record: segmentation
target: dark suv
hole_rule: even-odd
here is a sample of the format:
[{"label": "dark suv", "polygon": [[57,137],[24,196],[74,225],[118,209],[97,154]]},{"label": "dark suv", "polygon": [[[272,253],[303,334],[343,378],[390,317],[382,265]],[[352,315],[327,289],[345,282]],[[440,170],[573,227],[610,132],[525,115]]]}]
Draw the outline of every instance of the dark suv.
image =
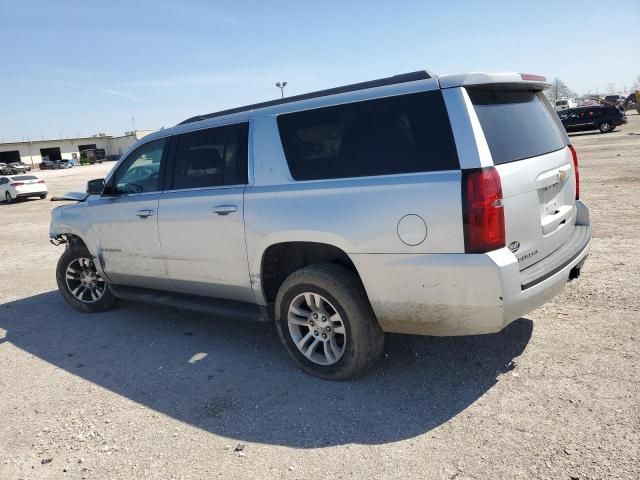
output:
[{"label": "dark suv", "polygon": [[559,117],[567,132],[589,130],[600,130],[603,134],[612,131],[615,127],[627,123],[627,117],[617,107],[609,106],[588,106],[569,109],[558,112]]}]

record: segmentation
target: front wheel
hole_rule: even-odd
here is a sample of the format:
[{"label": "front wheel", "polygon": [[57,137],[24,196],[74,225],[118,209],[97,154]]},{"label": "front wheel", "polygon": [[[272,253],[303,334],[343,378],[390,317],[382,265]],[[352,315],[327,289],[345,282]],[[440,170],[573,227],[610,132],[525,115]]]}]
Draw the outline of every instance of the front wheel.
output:
[{"label": "front wheel", "polygon": [[10,204],[14,202],[13,198],[10,193],[10,192],[7,191],[5,194],[5,199],[7,203],[8,204]]},{"label": "front wheel", "polygon": [[44,199],[43,200],[47,198],[47,194],[45,193],[46,194],[41,194],[40,197],[40,199]]},{"label": "front wheel", "polygon": [[376,320],[360,280],[356,274],[341,266],[330,264],[320,264],[303,268],[290,275],[284,282],[277,295],[275,309],[278,335],[290,355],[300,368],[312,375],[329,380],[344,380],[359,375],[371,367],[382,354],[384,345],[384,333]]},{"label": "front wheel", "polygon": [[613,125],[608,122],[604,122],[600,124],[599,129],[602,133],[606,133],[612,131],[613,129]]},{"label": "front wheel", "polygon": [[77,243],[71,243],[59,259],[56,272],[56,278],[59,290],[66,302],[76,310],[86,313],[92,313],[105,311],[111,309],[115,303],[115,298],[108,285],[98,272],[92,257],[84,245]]}]

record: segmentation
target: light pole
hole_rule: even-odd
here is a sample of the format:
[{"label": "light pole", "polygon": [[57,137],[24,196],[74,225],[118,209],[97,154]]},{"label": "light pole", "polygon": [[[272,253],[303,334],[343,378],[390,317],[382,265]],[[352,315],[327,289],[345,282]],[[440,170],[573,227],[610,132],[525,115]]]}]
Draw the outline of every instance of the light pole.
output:
[{"label": "light pole", "polygon": [[278,82],[275,84],[281,91],[281,98],[284,98],[284,88],[286,87],[287,83],[286,81],[281,81],[283,82]]}]

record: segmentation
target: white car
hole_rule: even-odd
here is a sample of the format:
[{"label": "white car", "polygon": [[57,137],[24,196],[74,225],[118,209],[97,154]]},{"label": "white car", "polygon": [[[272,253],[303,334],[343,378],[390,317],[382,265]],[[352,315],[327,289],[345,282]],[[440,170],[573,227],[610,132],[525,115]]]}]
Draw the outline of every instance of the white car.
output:
[{"label": "white car", "polygon": [[576,108],[577,106],[577,102],[573,99],[560,99],[562,100],[557,100],[555,103],[555,110],[557,111],[561,111],[572,108]]},{"label": "white car", "polygon": [[0,176],[0,199],[4,200],[9,204],[20,198],[37,197],[45,199],[48,192],[47,186],[44,180],[40,179],[34,175],[15,175],[11,176]]}]

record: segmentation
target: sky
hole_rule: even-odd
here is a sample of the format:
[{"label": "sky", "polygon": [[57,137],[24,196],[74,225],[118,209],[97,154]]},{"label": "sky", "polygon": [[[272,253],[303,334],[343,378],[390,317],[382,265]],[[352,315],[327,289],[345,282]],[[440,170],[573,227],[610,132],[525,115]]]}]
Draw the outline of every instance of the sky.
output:
[{"label": "sky", "polygon": [[498,72],[509,71],[533,73],[560,78],[576,93],[629,89],[640,73],[640,0],[590,1],[426,1],[315,1],[113,0],[105,1],[83,0],[0,0],[0,141],[82,136],[102,132],[119,135],[132,128],[132,116],[136,129],[153,129],[172,126],[191,116],[276,98],[281,94],[274,82],[287,81],[286,96],[423,69],[442,75],[475,71]]}]

